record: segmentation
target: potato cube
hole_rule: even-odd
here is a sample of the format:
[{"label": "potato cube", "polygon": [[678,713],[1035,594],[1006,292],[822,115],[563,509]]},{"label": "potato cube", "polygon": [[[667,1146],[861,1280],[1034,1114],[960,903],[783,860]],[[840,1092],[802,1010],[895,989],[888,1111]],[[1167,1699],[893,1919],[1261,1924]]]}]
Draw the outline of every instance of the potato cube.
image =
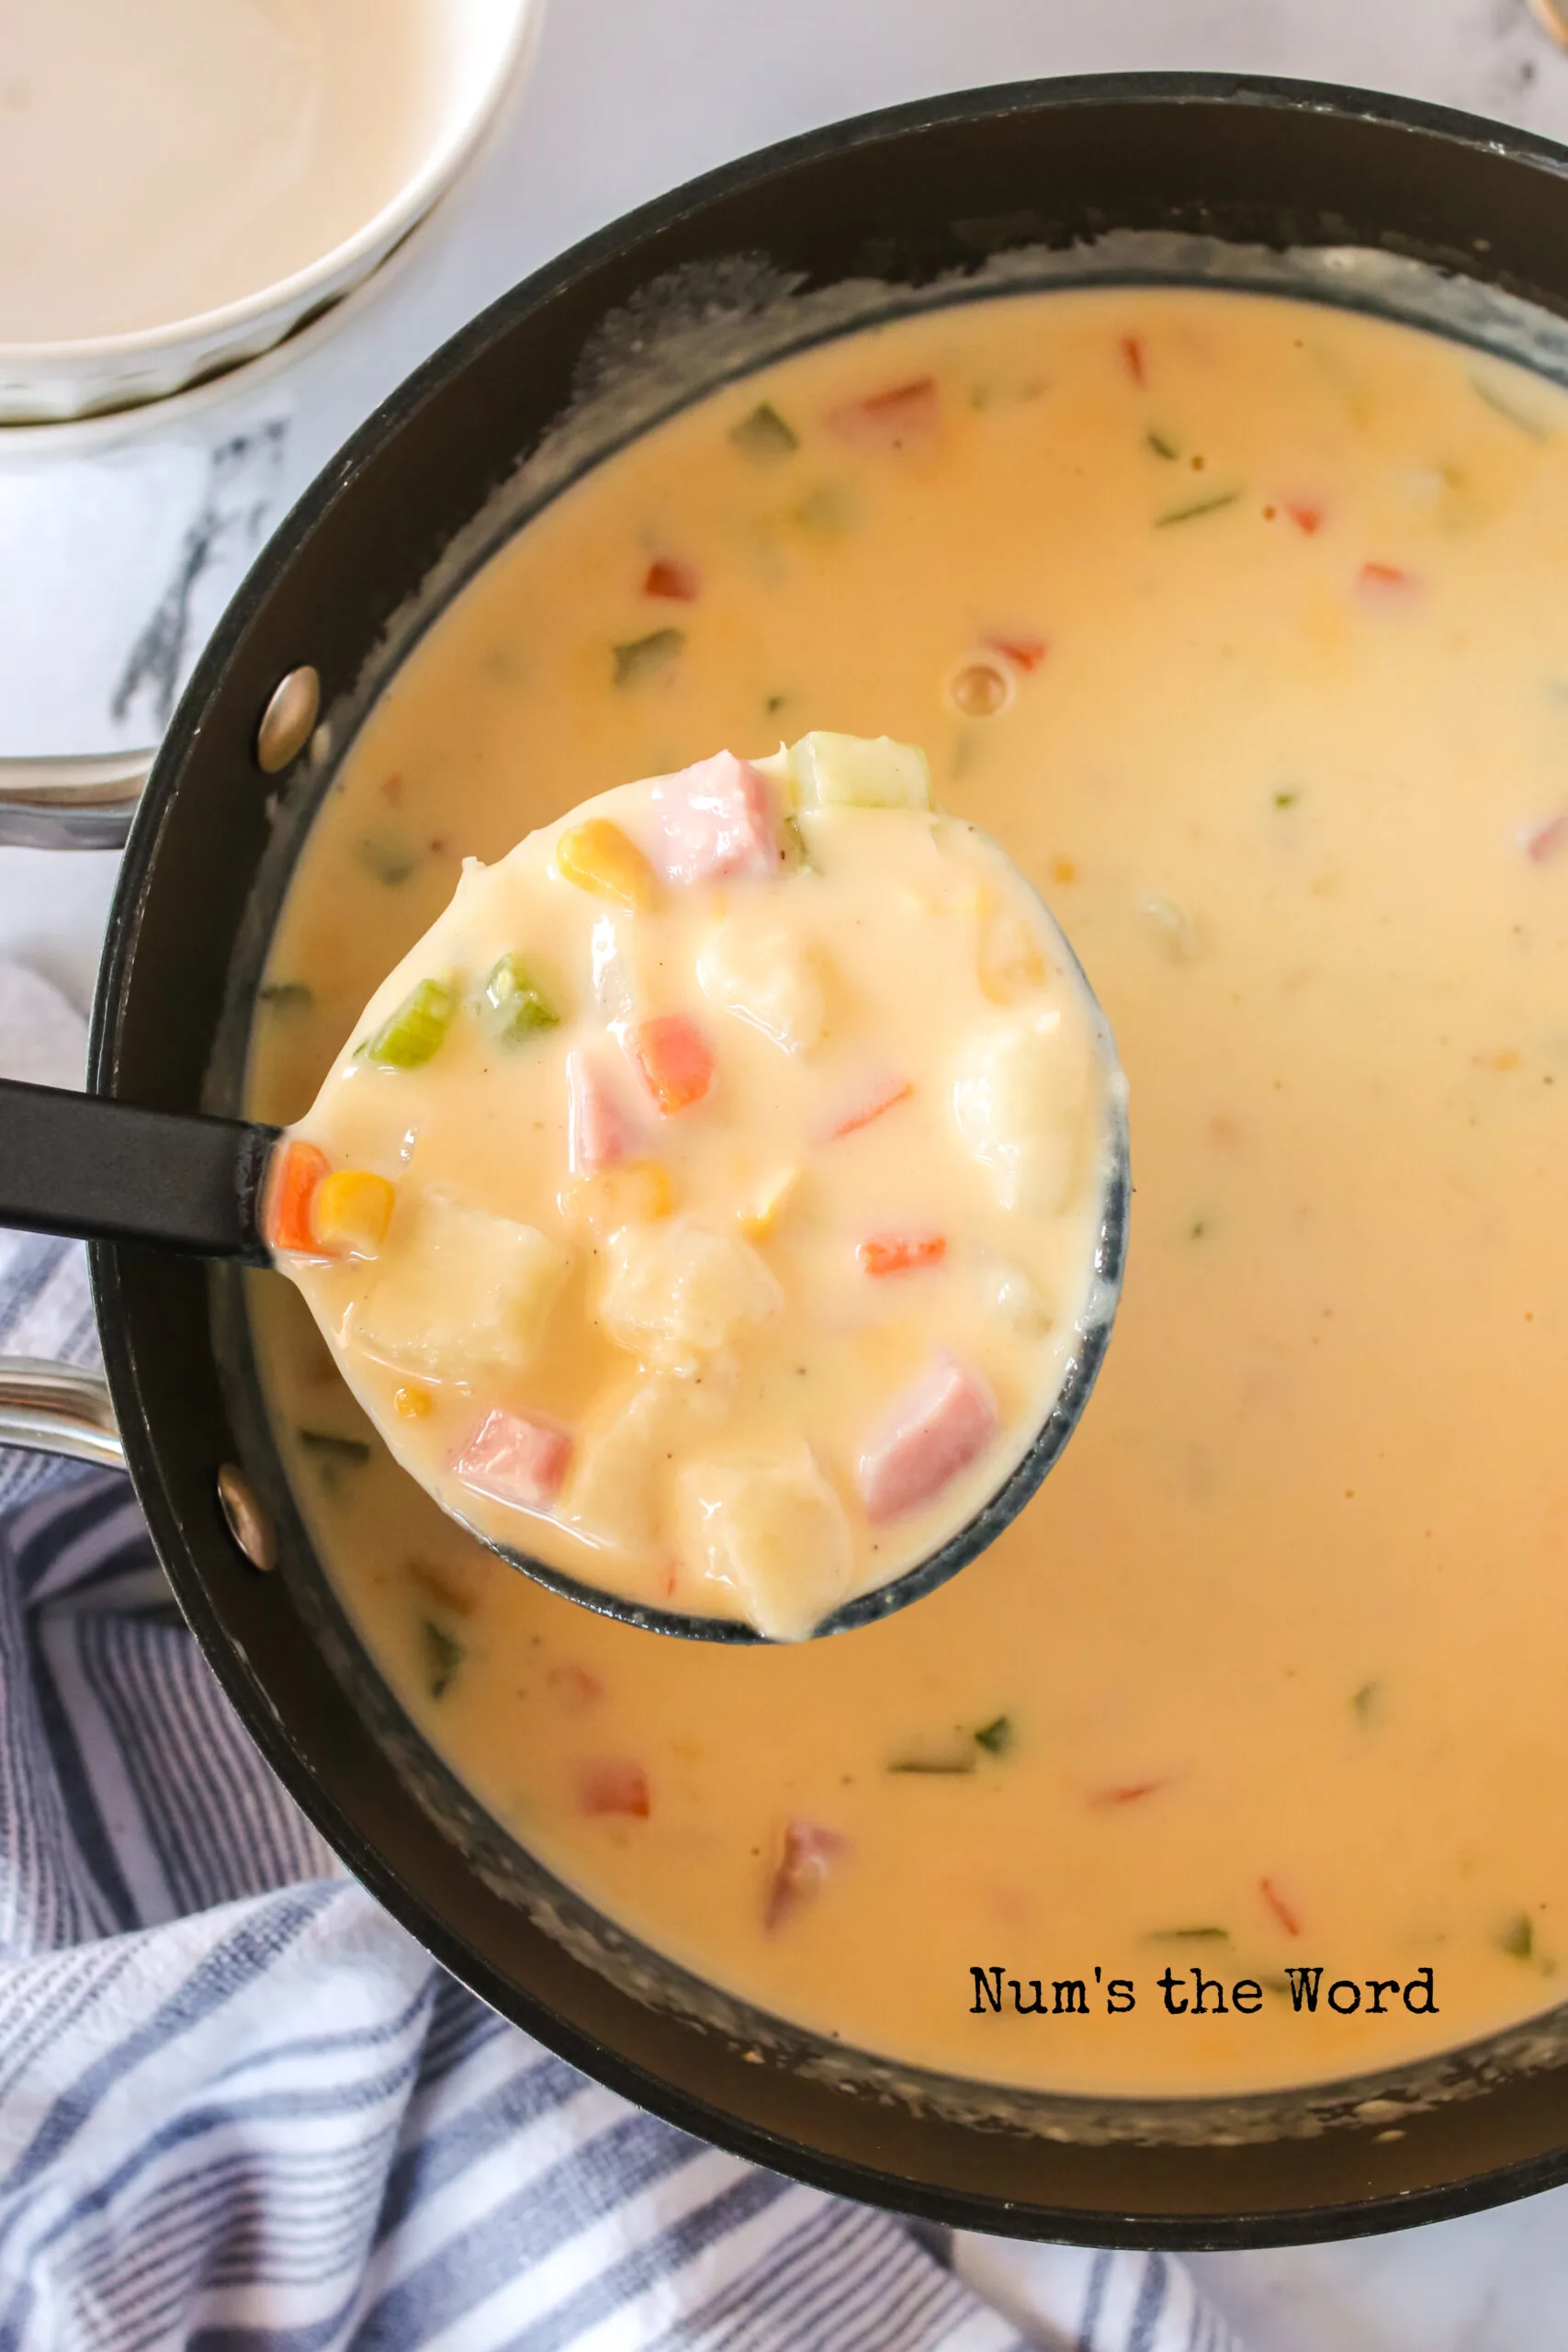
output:
[{"label": "potato cube", "polygon": [[655,1552],[663,1532],[663,1495],[668,1470],[669,1433],[679,1405],[670,1382],[651,1378],[621,1392],[581,1432],[576,1464],[563,1503],[569,1522],[586,1539],[639,1560]]},{"label": "potato cube", "polygon": [[813,951],[783,929],[759,926],[751,917],[736,917],[723,922],[704,945],[697,963],[698,980],[707,1000],[751,1023],[786,1052],[800,1053],[818,1042],[824,1028],[825,1010],[820,964]]},{"label": "potato cube", "polygon": [[375,1266],[375,1275],[362,1300],[351,1310],[352,1336],[371,1353],[399,1366],[436,1376],[462,1378],[477,1369],[524,1367],[536,1352],[547,1315],[570,1267],[563,1248],[531,1227],[429,1193],[415,1204],[405,1197]]},{"label": "potato cube", "polygon": [[743,1325],[780,1310],[784,1295],[767,1266],[748,1243],[735,1236],[717,1234],[688,1216],[624,1227],[608,1242],[598,1314],[608,1337],[654,1367],[689,1374],[728,1346]]},{"label": "potato cube", "polygon": [[794,1457],[716,1459],[694,1464],[682,1476],[682,1501],[688,1562],[709,1579],[732,1589],[748,1620],[772,1640],[803,1640],[848,1595],[852,1562],[852,1537],[842,1505],[805,1445]]},{"label": "potato cube", "polygon": [[801,739],[790,752],[799,806],[804,809],[839,806],[889,808],[928,809],[933,806],[929,765],[923,750],[884,737],[866,739],[828,732],[815,732]]},{"label": "potato cube", "polygon": [[1048,1215],[1067,1207],[1082,1178],[1090,1085],[1090,1045],[1062,1021],[1058,1008],[1047,1007],[1029,1019],[986,1029],[971,1041],[953,1089],[953,1110],[963,1143],[990,1171],[1001,1206]]}]

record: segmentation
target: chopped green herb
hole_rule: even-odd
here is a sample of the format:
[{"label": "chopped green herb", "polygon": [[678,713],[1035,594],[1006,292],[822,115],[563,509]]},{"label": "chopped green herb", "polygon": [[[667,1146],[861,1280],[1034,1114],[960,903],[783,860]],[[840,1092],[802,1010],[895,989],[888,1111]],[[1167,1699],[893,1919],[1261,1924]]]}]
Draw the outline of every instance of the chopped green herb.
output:
[{"label": "chopped green herb", "polygon": [[367,1466],[371,1459],[371,1447],[366,1440],[344,1437],[332,1432],[301,1427],[296,1432],[302,1446],[327,1463]]},{"label": "chopped green herb", "polygon": [[1493,385],[1474,372],[1469,378],[1471,387],[1482,402],[1502,418],[1532,439],[1544,442],[1551,435],[1545,424],[1530,415]]},{"label": "chopped green herb", "polygon": [[486,983],[482,1001],[484,1023],[491,1035],[508,1046],[524,1043],[529,1036],[558,1025],[560,1017],[516,955],[509,954],[498,960]]},{"label": "chopped green herb", "polygon": [[428,1062],[441,1046],[457,1008],[457,996],[446,981],[427,979],[419,983],[400,1006],[358,1050],[363,1058],[386,1067],[414,1068]]},{"label": "chopped green herb", "polygon": [[428,1693],[434,1698],[441,1698],[452,1683],[463,1657],[463,1647],[453,1635],[430,1619],[421,1621],[421,1635]]},{"label": "chopped green herb", "polygon": [[787,693],[780,692],[771,694],[764,698],[763,705],[764,715],[773,716],[783,709],[790,698]]},{"label": "chopped green herb", "polygon": [[1145,435],[1146,444],[1153,453],[1164,460],[1175,462],[1179,457],[1179,448],[1166,436],[1152,429]]},{"label": "chopped green herb", "polygon": [[1206,1219],[1200,1217],[1192,1222],[1189,1229],[1189,1238],[1195,1240],[1207,1238],[1209,1231],[1209,1226]]},{"label": "chopped green herb", "polygon": [[1012,1744],[1013,1727],[1010,1717],[1003,1713],[977,1729],[974,1735],[976,1744],[990,1755],[999,1757],[1007,1753]]},{"label": "chopped green herb", "polygon": [[388,887],[399,887],[412,875],[419,863],[419,852],[405,841],[389,836],[377,835],[364,837],[356,845],[356,854],[360,862],[377,880]]},{"label": "chopped green herb", "polygon": [[1273,795],[1273,804],[1276,808],[1282,810],[1294,807],[1300,800],[1302,796],[1300,790],[1296,788],[1277,789]]},{"label": "chopped green herb", "polygon": [[1152,1931],[1146,1939],[1155,1942],[1180,1941],[1184,1942],[1205,1941],[1230,1941],[1229,1931],[1222,1927],[1213,1925],[1198,1925],[1194,1926],[1181,1926]]},{"label": "chopped green herb", "polygon": [[807,494],[794,511],[793,520],[807,530],[822,537],[837,537],[848,528],[853,518],[853,503],[847,491],[837,482],[821,483]]},{"label": "chopped green herb", "polygon": [[258,992],[260,1001],[279,1012],[302,1012],[314,1006],[314,991],[306,984],[296,982],[271,982],[263,986]]},{"label": "chopped green herb", "polygon": [[1531,1959],[1534,1950],[1534,1931],[1532,1919],[1527,1914],[1521,1914],[1508,1923],[1497,1939],[1499,1947],[1507,1955],[1521,1960]]},{"label": "chopped green herb", "polygon": [[1382,1701],[1382,1684],[1375,1679],[1368,1681],[1359,1688],[1352,1696],[1350,1704],[1358,1719],[1364,1724],[1373,1721],[1381,1710]]},{"label": "chopped green herb", "polygon": [[759,461],[775,460],[792,455],[799,446],[797,435],[771,404],[764,401],[732,428],[729,436],[734,446],[747,458]]},{"label": "chopped green herb", "polygon": [[1155,527],[1168,527],[1216,513],[1237,503],[1241,495],[1240,491],[1230,491],[1213,495],[1163,513],[1155,518]]},{"label": "chopped green herb", "polygon": [[959,1776],[971,1774],[976,1770],[976,1759],[971,1747],[942,1754],[911,1754],[891,1760],[886,1767],[889,1773],[925,1776]]},{"label": "chopped green herb", "polygon": [[613,684],[622,689],[670,675],[685,644],[685,632],[676,628],[663,628],[640,639],[615,645],[612,649],[614,666]]}]

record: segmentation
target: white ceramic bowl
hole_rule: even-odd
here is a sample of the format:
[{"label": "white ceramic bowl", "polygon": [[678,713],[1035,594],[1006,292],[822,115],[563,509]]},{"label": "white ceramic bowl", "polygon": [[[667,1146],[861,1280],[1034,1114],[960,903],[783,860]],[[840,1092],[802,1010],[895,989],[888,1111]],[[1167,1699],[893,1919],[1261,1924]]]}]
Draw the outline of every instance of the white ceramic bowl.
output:
[{"label": "white ceramic bowl", "polygon": [[[395,189],[345,235],[340,217],[327,247],[285,275],[214,306],[143,328],[61,340],[0,341],[0,424],[57,422],[156,400],[258,355],[336,302],[378,266],[456,179],[526,63],[543,0],[420,0],[423,37],[419,87],[423,118],[416,147],[403,159]],[[67,141],[77,125],[51,127],[51,134]],[[175,190],[182,202],[199,201],[199,192]],[[90,141],[91,124],[84,122],[79,135]]]}]

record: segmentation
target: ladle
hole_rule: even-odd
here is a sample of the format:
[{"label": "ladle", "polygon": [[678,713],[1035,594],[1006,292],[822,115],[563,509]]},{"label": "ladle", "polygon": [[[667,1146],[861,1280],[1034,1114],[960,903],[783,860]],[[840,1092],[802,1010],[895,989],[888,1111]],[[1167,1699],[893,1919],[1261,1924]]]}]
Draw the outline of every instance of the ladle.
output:
[{"label": "ladle", "polygon": [[[267,1169],[281,1131],[266,1125],[144,1109],[102,1097],[0,1080],[0,1227],[152,1247],[265,1267],[272,1262],[261,1226]],[[1096,1005],[1098,1046],[1107,1076],[1102,1194],[1090,1302],[1056,1395],[1023,1455],[987,1501],[944,1543],[896,1577],[852,1598],[817,1625],[817,1636],[869,1624],[933,1590],[991,1544],[1034,1494],[1077,1427],[1109,1344],[1124,1262],[1131,1190],[1124,1087],[1109,1028]],[[766,1639],[746,1622],[649,1606],[586,1584],[470,1528],[515,1568],[577,1602],[640,1628],[694,1638],[748,1644]]]}]

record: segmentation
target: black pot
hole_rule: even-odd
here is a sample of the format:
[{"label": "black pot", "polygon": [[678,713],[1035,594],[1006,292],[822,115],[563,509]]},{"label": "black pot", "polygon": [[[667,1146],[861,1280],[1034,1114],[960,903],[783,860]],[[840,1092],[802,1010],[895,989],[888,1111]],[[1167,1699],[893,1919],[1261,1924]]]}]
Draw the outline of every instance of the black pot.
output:
[{"label": "black pot", "polygon": [[[807,137],[711,175],[595,236],[495,305],[378,411],[280,529],[209,647],[159,758],[126,854],[96,999],[92,1087],[150,1107],[237,1112],[245,1012],[295,843],[331,766],[296,762],[281,805],[254,757],[259,717],[282,675],[307,662],[320,673],[335,750],[430,613],[438,562],[450,590],[523,510],[502,487],[569,405],[614,313],[644,317],[652,355],[663,318],[714,285],[710,266],[738,255],[795,277],[802,335],[823,331],[811,299],[849,278],[891,281],[908,307],[963,293],[961,279],[1016,245],[1066,247],[1111,230],[1178,231],[1256,247],[1367,245],[1433,263],[1568,315],[1568,188],[1559,151],[1487,122],[1323,87],[1153,75],[1004,87],[898,109]],[[569,2060],[688,2131],[827,2188],[967,2227],[1101,2243],[1225,2246],[1337,2235],[1443,2217],[1568,2177],[1568,2016],[1377,2079],[1255,2098],[1131,2103],[996,2092],[858,2056],[708,1990],[616,1930],[550,1880],[461,1790],[401,1713],[333,1598],[289,1498],[255,1399],[232,1272],[99,1243],[92,1265],[108,1377],[131,1475],[173,1585],[214,1670],[276,1772],[353,1870],[449,1970]],[[234,1547],[216,1495],[220,1465],[238,1461],[277,1528],[279,1573],[259,1576]],[[651,356],[631,406],[598,427],[599,447],[716,379],[662,379]]]}]

